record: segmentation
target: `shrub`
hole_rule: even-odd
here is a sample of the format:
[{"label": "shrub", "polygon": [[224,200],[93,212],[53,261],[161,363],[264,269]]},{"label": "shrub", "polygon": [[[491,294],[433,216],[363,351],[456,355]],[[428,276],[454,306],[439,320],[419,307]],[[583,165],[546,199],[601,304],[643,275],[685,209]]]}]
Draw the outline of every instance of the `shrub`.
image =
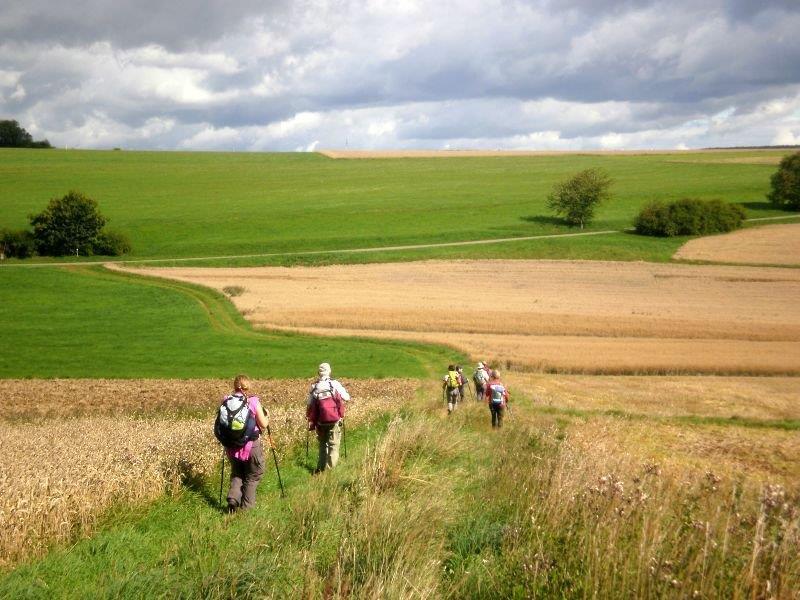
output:
[{"label": "shrub", "polygon": [[85,255],[92,254],[100,232],[107,221],[98,211],[97,203],[92,199],[77,191],[71,191],[62,198],[55,198],[51,200],[45,210],[38,214],[29,216],[32,227],[37,250],[40,254],[56,256],[71,254],[78,252]]},{"label": "shrub", "polygon": [[795,211],[800,210],[800,152],[784,157],[781,161],[778,170],[771,176],[771,190],[767,197],[771,204],[776,207]]},{"label": "shrub", "polygon": [[4,229],[0,231],[0,252],[4,257],[27,258],[33,256],[35,249],[35,241],[31,232],[26,230],[12,230]]},{"label": "shrub", "polygon": [[93,246],[93,250],[94,254],[108,256],[119,256],[130,253],[132,249],[131,241],[126,234],[115,230],[105,230],[100,232]]},{"label": "shrub", "polygon": [[548,197],[547,206],[558,215],[562,215],[570,225],[580,225],[581,229],[592,220],[597,205],[610,197],[609,189],[612,183],[610,177],[603,171],[599,169],[587,169],[579,172],[570,178],[556,184]]},{"label": "shrub", "polygon": [[636,232],[643,235],[668,237],[684,235],[701,235],[725,232],[740,228],[746,215],[745,210],[739,205],[726,203],[720,200],[704,200],[685,198],[668,204],[653,202],[644,207],[634,221]]}]

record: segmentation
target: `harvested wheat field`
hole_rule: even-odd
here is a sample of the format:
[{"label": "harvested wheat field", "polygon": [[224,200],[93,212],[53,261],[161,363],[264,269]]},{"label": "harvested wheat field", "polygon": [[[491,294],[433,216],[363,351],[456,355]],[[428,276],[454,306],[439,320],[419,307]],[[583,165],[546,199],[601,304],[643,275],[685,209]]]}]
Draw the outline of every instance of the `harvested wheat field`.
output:
[{"label": "harvested wheat field", "polygon": [[627,413],[663,417],[690,415],[709,417],[800,421],[800,377],[746,377],[690,376],[613,376],[559,375],[511,372],[504,373],[504,381],[514,390],[518,390],[537,406],[596,411],[623,411]]},{"label": "harvested wheat field", "polygon": [[729,263],[777,265],[800,265],[800,223],[771,225],[737,231],[721,235],[703,237],[689,241],[674,254],[675,259]]},{"label": "harvested wheat field", "polygon": [[800,313],[796,300],[800,295],[800,271],[776,268],[575,261],[483,261],[433,261],[406,263],[284,268],[272,267],[232,269],[196,268],[146,268],[136,272],[205,285],[221,291],[234,285],[245,289],[231,300],[255,327],[298,331],[326,335],[361,335],[448,344],[471,355],[523,370],[564,371],[591,373],[665,373],[800,374]]},{"label": "harvested wheat field", "polygon": [[[229,380],[0,380],[0,391],[4,398],[0,420],[0,489],[4,490],[0,498],[0,568],[45,552],[50,545],[90,533],[98,520],[112,505],[148,503],[191,479],[211,477],[219,463],[219,445],[211,433],[210,423],[220,399],[229,391]],[[260,395],[269,411],[273,437],[279,455],[306,437],[305,402],[308,380],[253,381],[253,392]],[[400,380],[361,380],[347,383],[353,399],[348,405],[348,422],[356,426],[378,413],[390,411],[404,402],[419,383]],[[274,470],[270,467],[266,477],[274,479]],[[33,393],[37,402],[29,401]]]}]

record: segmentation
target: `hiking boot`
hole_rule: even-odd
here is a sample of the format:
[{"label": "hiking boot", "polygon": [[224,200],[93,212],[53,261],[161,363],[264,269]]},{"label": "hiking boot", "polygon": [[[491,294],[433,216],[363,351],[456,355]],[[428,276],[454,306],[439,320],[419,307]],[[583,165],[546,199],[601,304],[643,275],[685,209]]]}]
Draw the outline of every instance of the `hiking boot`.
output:
[{"label": "hiking boot", "polygon": [[228,500],[226,511],[229,515],[235,512],[239,509],[239,505],[236,501],[232,500]]}]

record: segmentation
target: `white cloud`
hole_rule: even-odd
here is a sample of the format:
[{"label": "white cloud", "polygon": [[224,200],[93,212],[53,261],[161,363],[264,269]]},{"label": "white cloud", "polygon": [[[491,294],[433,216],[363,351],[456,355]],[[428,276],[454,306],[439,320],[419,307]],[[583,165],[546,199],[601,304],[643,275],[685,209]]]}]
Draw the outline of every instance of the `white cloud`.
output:
[{"label": "white cloud", "polygon": [[[23,7],[0,16],[0,32],[8,33],[0,48],[0,111],[58,144],[167,148],[287,150],[317,147],[523,148],[658,147],[761,144],[795,139],[800,128],[800,6],[781,0],[749,4],[739,0],[675,1],[669,6],[647,0],[562,1],[492,0],[305,0],[268,8],[255,0],[236,3],[230,15],[222,1],[209,0],[209,11],[218,19],[179,20],[187,4],[164,5],[148,28],[141,7],[130,0],[120,0],[114,14],[76,16],[73,10],[47,9],[45,0],[32,0]],[[40,23],[26,37],[24,23]]]}]

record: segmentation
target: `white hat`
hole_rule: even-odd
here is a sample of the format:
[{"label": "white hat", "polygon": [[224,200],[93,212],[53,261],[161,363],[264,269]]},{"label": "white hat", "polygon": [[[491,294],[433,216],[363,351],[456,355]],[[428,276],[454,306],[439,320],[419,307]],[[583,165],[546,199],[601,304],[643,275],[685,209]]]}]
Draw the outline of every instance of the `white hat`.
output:
[{"label": "white hat", "polygon": [[319,365],[318,373],[321,378],[329,377],[331,373],[331,368],[329,363],[324,362]]},{"label": "white hat", "polygon": [[484,367],[484,366],[483,362],[478,362],[477,364],[477,368],[479,369],[483,369]]}]

